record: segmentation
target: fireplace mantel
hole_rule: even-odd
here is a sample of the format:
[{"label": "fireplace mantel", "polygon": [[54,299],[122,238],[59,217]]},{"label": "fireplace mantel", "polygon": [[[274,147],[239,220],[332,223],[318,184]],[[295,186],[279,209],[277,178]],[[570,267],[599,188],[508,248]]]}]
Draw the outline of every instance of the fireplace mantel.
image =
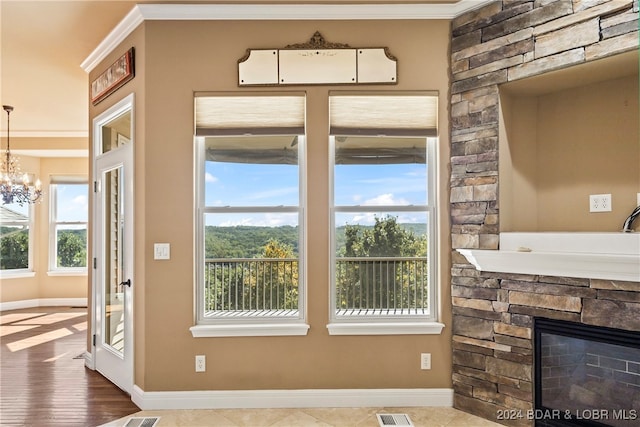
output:
[{"label": "fireplace mantel", "polygon": [[481,271],[552,276],[617,280],[636,282],[640,281],[640,233],[606,233],[554,232],[526,233],[510,232],[500,234],[500,250],[457,249],[475,268]]}]

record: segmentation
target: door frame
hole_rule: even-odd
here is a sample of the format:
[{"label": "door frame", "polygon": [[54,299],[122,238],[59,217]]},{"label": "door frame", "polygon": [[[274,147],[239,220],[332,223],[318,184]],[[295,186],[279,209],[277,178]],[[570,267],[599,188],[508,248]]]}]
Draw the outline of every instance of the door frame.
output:
[{"label": "door frame", "polygon": [[[103,212],[98,208],[103,208],[99,183],[102,179],[102,170],[97,167],[100,164],[113,162],[114,168],[124,166],[125,217],[124,268],[127,276],[134,284],[124,289],[125,343],[122,365],[125,380],[118,383],[101,372],[107,379],[126,392],[132,395],[134,382],[134,296],[135,277],[134,264],[135,249],[134,192],[134,136],[135,132],[134,117],[134,95],[133,92],[93,119],[92,125],[93,145],[92,166],[93,196],[92,205],[93,209],[91,233],[92,241],[92,258],[91,262],[92,274],[91,285],[92,293],[91,304],[92,312],[90,339],[91,354],[89,368],[100,372],[97,354],[97,345],[98,327],[103,328],[104,314],[100,305],[103,299],[102,286],[104,271],[103,241],[104,233]],[[102,154],[102,126],[128,111],[131,115],[131,137],[128,144]]]}]

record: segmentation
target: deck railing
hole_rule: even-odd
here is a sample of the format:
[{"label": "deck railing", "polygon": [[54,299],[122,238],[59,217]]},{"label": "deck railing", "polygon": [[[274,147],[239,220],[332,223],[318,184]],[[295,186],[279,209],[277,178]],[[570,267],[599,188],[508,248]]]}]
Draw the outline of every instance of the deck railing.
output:
[{"label": "deck railing", "polygon": [[428,309],[428,266],[426,257],[346,257],[337,259],[336,268],[336,309],[338,315],[392,315],[401,314],[405,315],[420,314],[425,314]]},{"label": "deck railing", "polygon": [[[205,314],[219,316],[242,316],[291,315],[297,313],[298,305],[299,266],[297,258],[220,258],[205,260]],[[342,257],[336,259],[336,311],[338,315],[367,315],[424,314],[428,308],[428,269],[426,257]]]},{"label": "deck railing", "polygon": [[297,258],[220,258],[218,259],[207,259],[205,263],[205,313],[218,315],[243,314],[257,315],[278,312],[289,313],[298,309],[298,284],[299,278]]}]

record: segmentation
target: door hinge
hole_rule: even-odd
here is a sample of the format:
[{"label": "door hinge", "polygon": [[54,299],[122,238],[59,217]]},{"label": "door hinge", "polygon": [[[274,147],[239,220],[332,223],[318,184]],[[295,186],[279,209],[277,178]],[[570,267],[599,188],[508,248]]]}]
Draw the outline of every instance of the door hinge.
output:
[{"label": "door hinge", "polygon": [[93,334],[92,341],[93,346],[96,346],[96,334]]},{"label": "door hinge", "polygon": [[97,269],[97,258],[93,258],[93,269]]},{"label": "door hinge", "polygon": [[94,193],[98,193],[100,189],[99,183],[98,181],[94,181]]}]

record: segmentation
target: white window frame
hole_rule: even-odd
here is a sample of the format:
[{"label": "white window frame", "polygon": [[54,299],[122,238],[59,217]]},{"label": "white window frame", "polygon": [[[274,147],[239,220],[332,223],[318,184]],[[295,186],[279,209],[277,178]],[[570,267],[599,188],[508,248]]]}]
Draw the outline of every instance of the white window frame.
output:
[{"label": "white window frame", "polygon": [[51,179],[49,187],[50,198],[49,199],[49,270],[47,274],[50,276],[65,275],[63,276],[87,275],[87,269],[89,262],[88,258],[86,267],[59,267],[57,264],[57,231],[59,225],[84,225],[87,232],[87,255],[88,253],[88,220],[84,222],[80,221],[57,221],[58,206],[57,189],[57,185],[87,185],[87,194],[89,190],[87,177],[67,176],[56,176]]},{"label": "white window frame", "polygon": [[[21,269],[14,269],[0,270],[0,278],[5,279],[35,277],[35,271],[33,267],[34,263],[34,239],[35,233],[34,229],[35,223],[35,209],[34,204],[29,204],[28,212],[29,220],[28,222],[29,226],[29,233],[28,240],[29,238],[28,253],[28,267]],[[7,222],[2,225],[8,226],[15,224],[22,224],[15,222]]]},{"label": "white window frame", "polygon": [[[306,225],[306,176],[305,135],[298,135],[299,206],[270,206],[250,207],[234,206],[214,207],[205,205],[205,138],[196,136],[194,145],[195,149],[194,161],[195,181],[195,243],[196,265],[194,291],[195,295],[194,325],[189,329],[194,337],[226,337],[249,336],[297,336],[306,335],[308,331],[306,304],[306,240],[305,235]],[[298,213],[299,244],[298,249],[298,312],[296,316],[239,316],[231,318],[220,316],[205,316],[204,310],[205,216],[211,213],[246,213],[244,212],[257,213]]]},{"label": "white window frame", "polygon": [[[437,156],[438,137],[426,137],[426,159],[428,167],[427,179],[425,183],[428,198],[426,206],[393,205],[389,206],[335,206],[335,150],[336,138],[332,134],[329,138],[329,151],[330,231],[330,268],[329,323],[327,327],[330,335],[395,335],[418,334],[440,334],[445,325],[438,321],[438,256],[437,225],[438,221],[436,205],[437,179],[438,175]],[[428,249],[427,257],[429,276],[429,315],[395,315],[383,316],[379,315],[371,316],[362,315],[352,316],[338,316],[336,312],[336,214],[342,212],[359,212],[426,212],[428,216]]]}]

